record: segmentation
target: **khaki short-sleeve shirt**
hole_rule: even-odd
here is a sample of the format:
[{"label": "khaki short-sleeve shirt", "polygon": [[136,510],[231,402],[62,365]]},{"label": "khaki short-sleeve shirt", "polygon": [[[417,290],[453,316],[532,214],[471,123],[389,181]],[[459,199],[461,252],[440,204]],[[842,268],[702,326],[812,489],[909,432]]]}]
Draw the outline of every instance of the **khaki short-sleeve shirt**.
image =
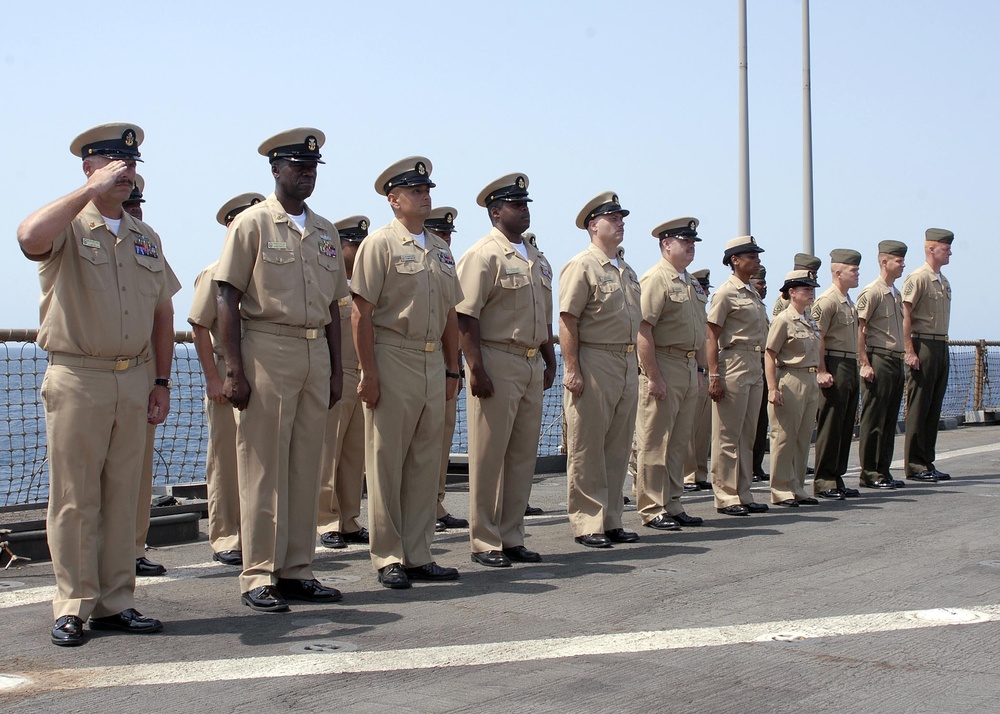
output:
[{"label": "khaki short-sleeve shirt", "polygon": [[228,283],[243,293],[240,311],[243,319],[307,328],[322,328],[331,321],[331,304],[348,293],[346,274],[340,249],[339,233],[330,222],[307,207],[305,225],[301,234],[273,193],[264,201],[241,212],[230,225],[214,278],[217,283]]},{"label": "khaki short-sleeve shirt", "polygon": [[768,333],[768,323],[766,307],[753,287],[743,283],[733,274],[717,289],[711,300],[707,321],[721,328],[719,340],[719,349],[725,349],[732,346],[763,349]]},{"label": "khaki short-sleeve shirt", "polygon": [[812,315],[825,339],[823,349],[848,352],[853,356],[857,351],[857,312],[853,303],[847,295],[841,293],[835,286],[831,286],[815,300],[812,309]]},{"label": "khaki short-sleeve shirt", "polygon": [[640,280],[642,320],[652,326],[653,343],[657,347],[671,346],[687,351],[699,349],[704,343],[706,334],[706,306],[708,298],[700,283],[687,272],[680,274],[670,262],[662,258],[660,262],[644,274]]},{"label": "khaki short-sleeve shirt", "polygon": [[462,290],[457,278],[454,258],[447,244],[428,232],[424,232],[425,248],[421,247],[397,218],[390,224],[370,234],[362,243],[356,255],[350,288],[352,293],[374,305],[372,320],[376,334],[389,334],[404,340],[436,341],[441,339],[450,309],[459,303],[462,297]]},{"label": "khaki short-sleeve shirt", "polygon": [[774,353],[777,367],[796,368],[819,367],[819,346],[820,342],[819,331],[808,315],[800,315],[793,307],[789,306],[775,317],[770,326],[767,339],[766,348]]},{"label": "khaki short-sleeve shirt", "polygon": [[935,273],[926,263],[909,274],[905,281],[902,292],[902,300],[911,305],[911,332],[939,335],[943,338],[948,334],[950,321],[951,291],[950,283],[944,275]]},{"label": "khaki short-sleeve shirt", "polygon": [[868,348],[875,347],[903,353],[904,347],[902,333],[903,313],[899,295],[880,276],[861,291],[856,303],[858,318],[865,321],[865,341]]},{"label": "khaki short-sleeve shirt", "polygon": [[194,281],[194,294],[188,320],[190,324],[206,328],[210,333],[213,349],[216,355],[222,356],[221,345],[221,337],[219,333],[217,315],[217,302],[219,294],[218,285],[213,278],[218,264],[217,260],[201,271]]},{"label": "khaki short-sleeve shirt", "polygon": [[524,242],[527,260],[498,229],[493,228],[489,234],[478,241],[459,260],[457,270],[464,299],[455,308],[460,313],[479,320],[480,338],[484,341],[511,343],[528,348],[537,347],[547,342],[552,312],[552,270],[546,258],[530,243]]},{"label": "khaki short-sleeve shirt", "polygon": [[355,346],[353,339],[352,324],[353,296],[350,294],[343,297],[338,300],[338,317],[341,322],[341,351],[342,361],[345,366],[352,367],[358,365],[358,359]]},{"label": "khaki short-sleeve shirt", "polygon": [[579,340],[581,344],[634,344],[641,319],[640,286],[636,272],[619,256],[617,265],[592,243],[588,249],[573,257],[560,272],[559,293],[560,313],[566,313],[578,318]]},{"label": "khaki short-sleeve shirt", "polygon": [[96,206],[90,202],[55,239],[49,255],[39,262],[38,271],[41,288],[39,346],[46,351],[112,359],[137,357],[150,347],[154,312],[157,306],[166,302],[180,289],[180,284],[163,255],[161,239],[148,225],[123,212],[117,237],[110,231]]}]

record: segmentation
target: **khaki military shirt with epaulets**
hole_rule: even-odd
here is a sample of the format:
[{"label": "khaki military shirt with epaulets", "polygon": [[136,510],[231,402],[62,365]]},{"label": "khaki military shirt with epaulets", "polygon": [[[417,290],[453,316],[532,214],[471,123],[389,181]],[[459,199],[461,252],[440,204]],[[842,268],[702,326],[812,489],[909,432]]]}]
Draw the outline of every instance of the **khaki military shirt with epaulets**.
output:
[{"label": "khaki military shirt with epaulets", "polygon": [[219,292],[218,284],[213,279],[218,264],[217,260],[200,272],[195,280],[194,287],[194,294],[188,320],[190,324],[203,327],[209,330],[214,353],[218,356],[223,356],[221,344],[221,336],[217,316],[217,308]]},{"label": "khaki military shirt with epaulets", "polygon": [[849,296],[842,293],[835,286],[831,286],[815,300],[812,309],[812,316],[824,337],[824,350],[844,351],[856,356],[857,350],[857,312]]},{"label": "khaki military shirt with epaulets", "polygon": [[799,368],[818,367],[820,338],[817,327],[809,315],[799,313],[791,305],[774,317],[770,325],[765,348],[775,354],[776,365],[780,368]]},{"label": "khaki military shirt with epaulets", "polygon": [[899,294],[894,287],[889,287],[881,276],[861,291],[856,303],[858,318],[865,321],[865,341],[867,348],[875,347],[901,353],[905,350],[902,333],[903,312]]},{"label": "khaki military shirt with epaulets", "polygon": [[662,259],[640,278],[641,294],[641,315],[643,320],[652,326],[653,343],[657,347],[673,347],[687,351],[699,349],[704,343],[706,334],[706,306],[708,298],[700,283],[687,272],[679,273],[669,261]]},{"label": "khaki military shirt with epaulets", "polygon": [[348,293],[345,268],[340,250],[339,233],[330,222],[307,207],[305,225],[301,232],[272,193],[266,200],[243,211],[231,222],[214,278],[217,283],[226,282],[242,292],[240,311],[243,319],[306,328],[322,328],[331,322],[331,304]]},{"label": "khaki military shirt with epaulets", "polygon": [[528,348],[535,348],[547,342],[552,312],[552,270],[546,258],[530,243],[524,243],[527,260],[498,229],[493,228],[489,234],[475,243],[459,260],[457,267],[463,298],[456,308],[458,312],[478,320],[481,341],[509,343]]},{"label": "khaki military shirt with epaulets", "polygon": [[566,313],[578,318],[578,335],[580,344],[634,344],[641,319],[640,288],[638,276],[619,254],[617,265],[592,243],[586,250],[573,257],[561,270],[559,285],[559,313]]},{"label": "khaki military shirt with epaulets", "polygon": [[444,241],[428,232],[424,232],[425,248],[421,247],[397,218],[390,224],[370,234],[362,243],[356,255],[350,288],[352,293],[373,305],[372,323],[377,334],[388,334],[404,340],[437,341],[442,338],[449,311],[462,299],[462,289],[457,278],[455,262],[449,247]]},{"label": "khaki military shirt with epaulets", "polygon": [[150,347],[154,313],[157,306],[167,302],[181,287],[164,256],[160,238],[150,226],[123,212],[117,238],[108,227],[94,203],[89,203],[55,239],[50,252],[38,265],[41,288],[39,346],[49,352],[113,359],[139,357]]},{"label": "khaki military shirt with epaulets", "polygon": [[947,336],[949,328],[951,299],[952,295],[950,284],[945,276],[934,272],[926,263],[909,274],[905,280],[902,292],[902,300],[911,305],[911,332],[937,335],[943,339]]},{"label": "khaki military shirt with epaulets", "polygon": [[708,314],[707,321],[721,328],[719,339],[719,349],[725,349],[730,347],[755,348],[763,349],[768,333],[767,311],[759,295],[753,287],[740,281],[735,275],[731,276],[718,288],[712,298]]}]

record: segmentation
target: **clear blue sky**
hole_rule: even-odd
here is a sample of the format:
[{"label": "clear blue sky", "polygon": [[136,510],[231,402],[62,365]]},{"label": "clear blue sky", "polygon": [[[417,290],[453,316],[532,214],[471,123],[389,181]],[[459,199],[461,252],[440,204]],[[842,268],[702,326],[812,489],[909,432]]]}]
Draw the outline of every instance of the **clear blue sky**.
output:
[{"label": "clear blue sky", "polygon": [[[523,172],[531,179],[532,227],[556,271],[588,241],[572,222],[581,206],[601,190],[616,190],[631,213],[626,222],[626,258],[641,274],[659,258],[651,228],[672,217],[696,215],[703,240],[692,268],[710,267],[715,285],[724,279],[723,245],[737,234],[737,1],[729,0],[630,2],[426,2],[422,3],[260,2],[78,3],[7,3],[0,57],[7,167],[0,179],[4,199],[0,327],[34,327],[38,325],[36,269],[16,249],[15,228],[31,211],[83,183],[83,173],[67,146],[83,129],[107,121],[133,121],[145,129],[146,220],[158,231],[184,288],[175,298],[176,324],[184,329],[197,272],[217,257],[225,231],[213,219],[220,204],[239,192],[273,190],[267,162],[255,152],[261,140],[288,127],[315,126],[326,132],[325,160],[310,207],[332,220],[362,212],[382,226],[392,215],[371,184],[385,166],[409,154],[426,154],[434,163],[434,203],[458,207],[456,255],[489,230],[488,219],[474,198],[486,183],[507,172]],[[811,9],[816,251],[827,263],[832,248],[853,247],[863,251],[862,285],[876,277],[876,242],[891,237],[909,244],[908,270],[922,263],[923,230],[932,226],[954,230],[952,338],[1000,338],[996,318],[984,319],[980,299],[998,261],[998,103],[1000,3],[966,0],[813,0]],[[749,35],[752,231],[763,248],[773,294],[802,244],[801,92],[801,3],[793,0],[749,0]]]}]

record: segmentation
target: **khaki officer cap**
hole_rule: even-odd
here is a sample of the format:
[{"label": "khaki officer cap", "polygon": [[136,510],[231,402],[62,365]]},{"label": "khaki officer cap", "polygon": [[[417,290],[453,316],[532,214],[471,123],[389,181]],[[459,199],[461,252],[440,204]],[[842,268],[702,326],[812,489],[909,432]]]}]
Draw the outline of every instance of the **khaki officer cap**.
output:
[{"label": "khaki officer cap", "polygon": [[340,220],[334,223],[334,227],[338,230],[341,241],[345,241],[351,243],[361,243],[365,237],[367,237],[369,231],[370,221],[368,217],[363,215],[355,215]]},{"label": "khaki officer cap", "polygon": [[731,258],[737,255],[749,253],[761,253],[766,251],[758,246],[754,237],[749,235],[735,238],[727,242],[722,263],[726,266],[730,266]]},{"label": "khaki officer cap", "polygon": [[631,213],[621,207],[618,196],[614,191],[607,191],[599,194],[587,202],[576,218],[576,226],[581,229],[586,230],[591,220],[599,216],[614,213],[619,213],[624,217]]},{"label": "khaki officer cap", "polygon": [[503,176],[493,181],[480,191],[476,200],[477,204],[483,207],[487,207],[494,202],[500,200],[514,202],[531,202],[527,189],[529,181],[526,175],[516,173]]},{"label": "khaki officer cap", "polygon": [[458,215],[457,209],[449,206],[444,206],[432,209],[424,223],[425,228],[439,232],[456,232],[457,230],[454,225],[454,221]]},{"label": "khaki officer cap", "polygon": [[241,194],[232,198],[225,203],[219,210],[216,217],[218,223],[224,226],[228,226],[236,216],[251,206],[264,201],[265,197],[259,193],[251,192]]},{"label": "khaki officer cap", "polygon": [[949,244],[952,244],[954,239],[954,233],[946,229],[930,228],[925,231],[925,241],[941,242]]},{"label": "khaki officer cap", "polygon": [[783,294],[787,294],[789,288],[802,286],[816,288],[820,284],[816,281],[808,270],[794,270],[786,274],[785,281],[780,290]]},{"label": "khaki officer cap", "polygon": [[900,241],[890,240],[883,240],[878,245],[878,252],[897,256],[901,257],[905,257],[908,249],[906,244]]},{"label": "khaki officer cap", "polygon": [[751,276],[751,279],[758,280],[766,280],[766,276],[767,272],[765,266],[760,266],[759,270],[755,274]]},{"label": "khaki officer cap", "polygon": [[323,163],[319,150],[325,142],[325,134],[318,129],[307,127],[300,127],[282,132],[271,137],[262,142],[258,148],[259,154],[268,157],[271,163],[279,159],[284,159],[296,162],[310,162]]},{"label": "khaki officer cap", "polygon": [[830,252],[831,262],[856,266],[860,265],[862,257],[859,251],[851,249],[835,249]]},{"label": "khaki officer cap", "polygon": [[138,148],[144,139],[144,131],[135,124],[117,122],[99,125],[88,130],[76,137],[71,144],[70,150],[74,155],[85,159],[92,156],[103,156],[115,160],[129,160],[142,161]]},{"label": "khaki officer cap", "polygon": [[426,157],[418,156],[411,156],[394,163],[384,170],[375,181],[374,188],[379,195],[387,196],[391,189],[403,186],[413,186],[426,185],[432,188],[437,187],[431,180],[432,163]]},{"label": "khaki officer cap", "polygon": [[143,197],[144,185],[144,180],[142,176],[138,174],[136,174],[132,191],[129,197],[122,203],[131,202],[144,203],[145,201]]},{"label": "khaki officer cap", "polygon": [[794,256],[793,269],[800,270],[818,271],[822,264],[821,259],[813,255],[804,253],[798,253]]},{"label": "khaki officer cap", "polygon": [[710,276],[710,269],[700,269],[692,273],[692,276],[701,283],[703,287],[714,287],[709,284]]},{"label": "khaki officer cap", "polygon": [[659,239],[670,238],[691,238],[699,243],[702,239],[697,236],[698,219],[691,217],[682,217],[673,219],[665,222],[653,229],[652,236]]}]

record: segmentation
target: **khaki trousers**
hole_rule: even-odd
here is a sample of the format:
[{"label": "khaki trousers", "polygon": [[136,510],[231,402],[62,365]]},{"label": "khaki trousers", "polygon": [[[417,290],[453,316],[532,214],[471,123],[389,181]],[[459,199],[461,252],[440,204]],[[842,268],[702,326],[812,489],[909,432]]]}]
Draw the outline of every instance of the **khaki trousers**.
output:
[{"label": "khaki trousers", "polygon": [[251,389],[248,407],[237,415],[237,453],[242,527],[244,568],[239,583],[243,592],[284,579],[313,579],[311,566],[314,554],[320,459],[328,412],[331,369],[328,344],[324,338],[309,340],[247,330],[242,342],[244,370]]},{"label": "khaki trousers", "polygon": [[434,533],[436,504],[442,452],[446,379],[442,352],[421,352],[376,342],[375,354],[380,386],[380,399],[375,409],[364,408],[366,429],[366,468],[369,492],[370,553],[373,567],[379,569],[393,563],[401,563],[406,567],[418,567],[434,561],[430,548]]},{"label": "khaki trousers", "polygon": [[950,361],[948,343],[940,340],[928,340],[915,338],[913,342],[921,366],[921,370],[907,370],[906,392],[907,406],[905,421],[905,438],[904,447],[907,476],[934,469],[938,427],[948,380]]},{"label": "khaki trousers", "polygon": [[857,359],[826,355],[826,368],[834,377],[833,385],[820,391],[815,450],[815,474],[813,486],[814,493],[845,487],[843,476],[847,470],[854,425],[858,415],[859,373]]},{"label": "khaki trousers", "polygon": [[457,417],[458,394],[455,398],[447,400],[445,404],[445,418],[442,448],[442,459],[438,489],[437,509],[436,518],[440,519],[450,513],[444,506],[446,491],[447,474]]},{"label": "khaki trousers", "polygon": [[894,443],[904,385],[904,369],[903,358],[869,352],[868,357],[874,372],[874,379],[871,383],[861,380],[861,391],[862,395],[859,437],[859,455],[861,468],[860,481],[869,485],[880,479],[892,479],[890,468],[894,451]]},{"label": "khaki trousers", "polygon": [[691,436],[684,465],[685,483],[694,483],[698,481],[708,481],[708,466],[712,435],[712,401],[708,394],[708,379],[706,374],[702,388],[698,390],[693,411]]},{"label": "khaki trousers", "polygon": [[768,410],[771,427],[770,443],[771,463],[771,503],[777,503],[790,499],[799,500],[808,497],[804,487],[807,459],[819,395],[817,374],[806,370],[778,368],[778,387],[783,399],[783,405],[779,407],[769,403]]},{"label": "khaki trousers", "polygon": [[[219,404],[206,398],[204,400],[209,440],[206,461],[206,474],[208,498],[208,536],[213,552],[232,551],[242,551],[240,532],[241,527],[240,498],[236,449],[237,432],[235,410],[229,403]],[[226,368],[224,359],[216,355],[216,368],[221,379],[225,380]]]},{"label": "khaki trousers", "polygon": [[103,617],[134,607],[135,563],[134,550],[137,503],[150,385],[144,365],[120,372],[50,365],[42,378],[41,395],[45,412],[47,448],[50,475],[47,532],[56,583],[53,611],[55,619],[65,615]]},{"label": "khaki trousers", "polygon": [[725,348],[719,355],[719,367],[725,389],[725,397],[719,402],[713,402],[712,453],[711,473],[716,507],[720,508],[754,502],[751,494],[752,472],[752,453],[763,390],[763,377],[759,353]]},{"label": "khaki trousers", "polygon": [[667,388],[666,397],[659,401],[648,394],[649,381],[645,374],[640,375],[636,429],[637,459],[637,509],[644,525],[663,513],[673,516],[685,512],[679,500],[683,494],[684,473],[683,466],[690,442],[693,425],[693,414],[698,398],[698,384],[695,360],[657,351],[656,361]]},{"label": "khaki trousers", "polygon": [[357,393],[360,376],[358,366],[344,365],[343,397],[331,411],[328,419],[321,460],[321,483],[319,492],[317,530],[320,535],[327,532],[351,533],[359,531],[361,527],[359,519],[365,475],[365,427],[363,407]]},{"label": "khaki trousers", "polygon": [[476,553],[524,545],[524,517],[530,494],[535,467],[542,416],[543,362],[538,354],[531,358],[510,354],[483,344],[481,350],[484,367],[494,386],[494,395],[484,399],[473,397],[469,391],[466,398],[469,441],[470,498],[471,504],[470,533],[471,551]]},{"label": "khaki trousers", "polygon": [[[155,445],[156,426],[147,422],[145,443],[136,512],[136,532],[135,545],[136,559],[144,557],[146,551],[145,547],[150,523],[151,511],[152,490],[154,477]],[[151,359],[146,364],[150,386],[155,378],[155,359]]]},{"label": "khaki trousers", "polygon": [[584,383],[584,393],[578,397],[564,389],[564,406],[567,422],[568,515],[575,536],[594,534],[622,527],[623,489],[636,416],[638,396],[638,367],[635,353],[616,353],[581,344],[579,361]]}]

